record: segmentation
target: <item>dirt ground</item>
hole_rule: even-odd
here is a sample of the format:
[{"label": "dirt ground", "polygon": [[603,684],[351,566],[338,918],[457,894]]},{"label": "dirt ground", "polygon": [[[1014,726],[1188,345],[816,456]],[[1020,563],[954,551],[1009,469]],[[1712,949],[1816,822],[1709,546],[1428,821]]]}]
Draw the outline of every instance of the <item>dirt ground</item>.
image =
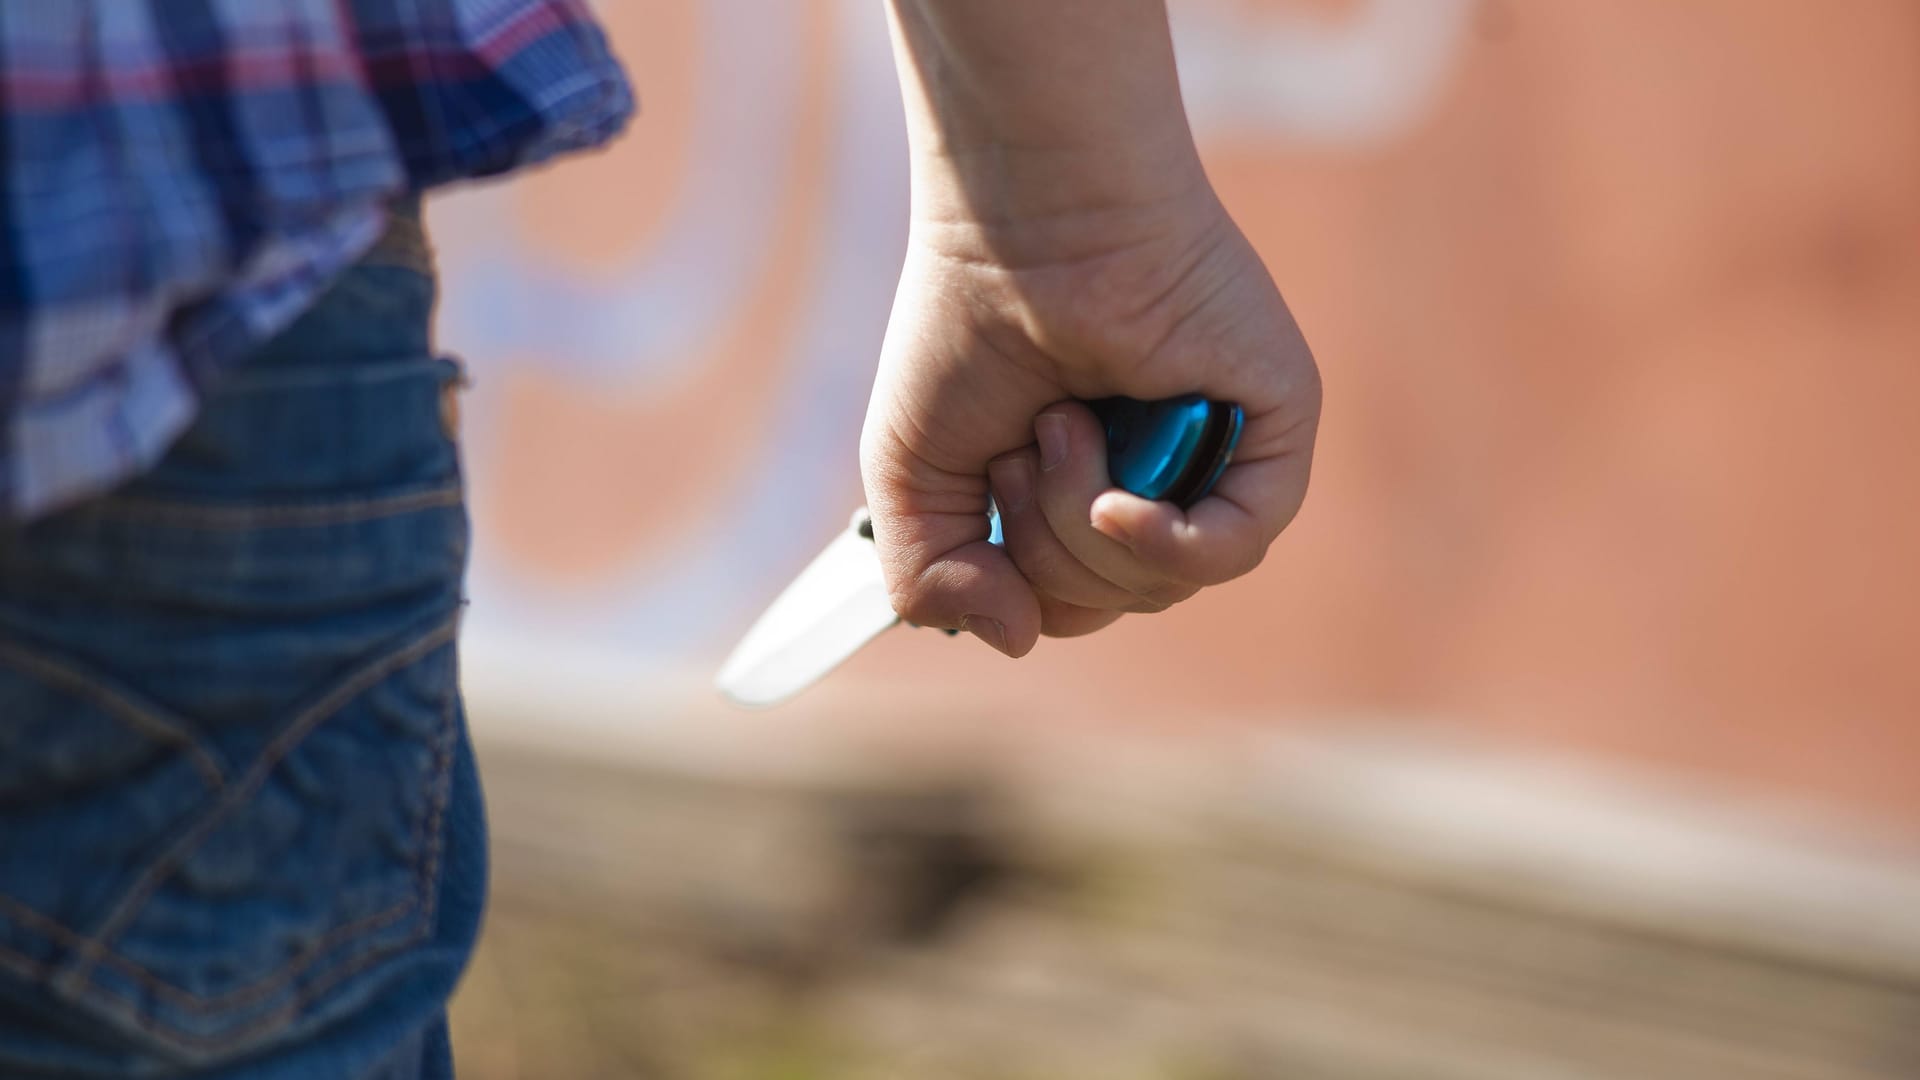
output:
[{"label": "dirt ground", "polygon": [[495,897],[486,938],[455,1009],[455,1033],[465,1080],[668,1078],[672,1080],[1078,1080],[1669,1078],[1895,1080],[1920,1075],[1920,971],[1908,953],[1826,949],[1816,934],[1777,930],[1745,931],[1618,913],[1458,852],[1426,862],[1382,853],[1304,817],[1134,813],[1038,806],[1015,790],[952,780],[796,786],[697,778],[606,763],[494,751],[486,760],[496,836]]}]

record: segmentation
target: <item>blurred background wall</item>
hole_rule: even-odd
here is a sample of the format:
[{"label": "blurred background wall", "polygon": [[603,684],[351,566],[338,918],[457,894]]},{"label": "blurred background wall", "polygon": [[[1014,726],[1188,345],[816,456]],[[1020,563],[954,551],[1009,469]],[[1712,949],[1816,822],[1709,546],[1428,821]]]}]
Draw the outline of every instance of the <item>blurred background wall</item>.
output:
[{"label": "blurred background wall", "polygon": [[1901,1080],[1920,1067],[1920,141],[1920,3],[1893,0],[1173,0],[1183,79],[1210,173],[1271,266],[1324,367],[1327,408],[1308,507],[1252,578],[1012,664],[968,641],[899,630],[789,707],[751,714],[720,703],[709,679],[734,639],[859,503],[856,439],[906,237],[900,104],[877,0],[605,0],[597,6],[640,83],[645,115],[612,151],[516,183],[457,192],[429,208],[446,271],[440,336],[472,366],[465,436],[478,531],[464,677],[489,788],[497,860],[489,930],[453,1015],[464,1077],[737,1080],[1437,1080]]},{"label": "blurred background wall", "polygon": [[[1018,711],[1024,724],[1165,730],[1364,717],[1522,746],[1656,764],[1920,830],[1920,434],[1920,7],[1909,0],[1761,3],[1744,0],[1176,0],[1177,33],[1192,112],[1215,183],[1269,262],[1324,366],[1328,409],[1308,508],[1251,580],[1012,665],[964,642],[901,632],[866,652],[821,692],[870,713],[907,713],[937,701],[978,715]],[[627,697],[637,724],[673,725],[691,701],[702,725],[728,722],[706,699],[705,680],[737,634],[858,504],[855,439],[904,241],[903,133],[881,12],[872,0],[619,0],[598,5],[642,89],[645,116],[613,151],[515,184],[462,191],[431,208],[447,272],[441,340],[474,368],[466,433],[478,528],[469,673],[476,691],[547,702],[538,725],[560,727],[584,687]]]}]

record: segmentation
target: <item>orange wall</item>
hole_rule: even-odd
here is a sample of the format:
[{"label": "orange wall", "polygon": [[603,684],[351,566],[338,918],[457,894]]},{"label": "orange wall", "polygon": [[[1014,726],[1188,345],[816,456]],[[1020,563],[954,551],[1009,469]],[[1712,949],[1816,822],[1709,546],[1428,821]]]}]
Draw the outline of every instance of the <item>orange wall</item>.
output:
[{"label": "orange wall", "polygon": [[[954,699],[982,686],[1045,717],[1402,715],[1515,739],[1694,767],[1920,822],[1920,347],[1920,11],[1910,0],[1761,5],[1742,0],[1571,0],[1556,2],[1188,0],[1178,5],[1183,63],[1210,170],[1270,262],[1324,365],[1328,414],[1309,508],[1252,580],[1086,642],[1051,643],[1019,666],[928,635],[899,635],[859,658],[843,676]],[[684,667],[706,666],[858,501],[854,441],[903,238],[902,136],[879,13],[872,3],[622,0],[602,5],[639,80],[647,115],[615,151],[517,184],[460,194],[433,208],[449,278],[441,333],[478,374],[468,433],[480,537],[474,588],[479,632],[605,645]]]}]

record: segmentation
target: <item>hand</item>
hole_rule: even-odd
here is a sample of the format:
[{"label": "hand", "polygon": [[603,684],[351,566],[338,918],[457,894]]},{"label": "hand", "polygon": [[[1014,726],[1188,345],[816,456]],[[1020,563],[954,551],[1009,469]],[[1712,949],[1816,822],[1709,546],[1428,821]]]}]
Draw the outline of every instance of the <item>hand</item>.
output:
[{"label": "hand", "polygon": [[[1025,655],[1041,635],[1070,636],[1098,630],[1126,612],[1153,612],[1252,570],[1299,508],[1305,493],[1320,409],[1320,381],[1307,345],[1256,254],[1201,180],[1161,199],[1112,202],[1043,218],[985,223],[953,200],[926,199],[918,214],[862,438],[862,470],[877,543],[895,609],[915,624],[966,629],[1009,656]],[[1103,432],[1080,400],[1116,394],[1151,400],[1191,392],[1242,405],[1248,417],[1240,448],[1212,494],[1186,512],[1113,489],[1107,475]],[[1006,549],[987,543],[989,492],[1001,510]]]}]

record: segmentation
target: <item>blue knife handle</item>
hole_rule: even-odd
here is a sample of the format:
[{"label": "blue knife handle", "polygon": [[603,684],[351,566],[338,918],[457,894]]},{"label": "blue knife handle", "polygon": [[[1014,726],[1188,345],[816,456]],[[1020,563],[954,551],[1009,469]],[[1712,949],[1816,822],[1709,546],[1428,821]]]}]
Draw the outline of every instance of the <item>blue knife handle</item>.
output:
[{"label": "blue knife handle", "polygon": [[[1244,410],[1237,404],[1212,401],[1196,394],[1147,402],[1119,396],[1087,402],[1106,430],[1109,474],[1116,486],[1145,498],[1170,501],[1186,509],[1209,493],[1230,462],[1244,427]],[[997,544],[1004,542],[999,515],[990,513],[990,542]]]},{"label": "blue knife handle", "polygon": [[1209,493],[1230,462],[1244,426],[1244,412],[1237,404],[1212,401],[1196,394],[1147,402],[1116,396],[1087,403],[1106,428],[1109,473],[1116,486],[1149,499],[1171,501],[1186,509]]}]

